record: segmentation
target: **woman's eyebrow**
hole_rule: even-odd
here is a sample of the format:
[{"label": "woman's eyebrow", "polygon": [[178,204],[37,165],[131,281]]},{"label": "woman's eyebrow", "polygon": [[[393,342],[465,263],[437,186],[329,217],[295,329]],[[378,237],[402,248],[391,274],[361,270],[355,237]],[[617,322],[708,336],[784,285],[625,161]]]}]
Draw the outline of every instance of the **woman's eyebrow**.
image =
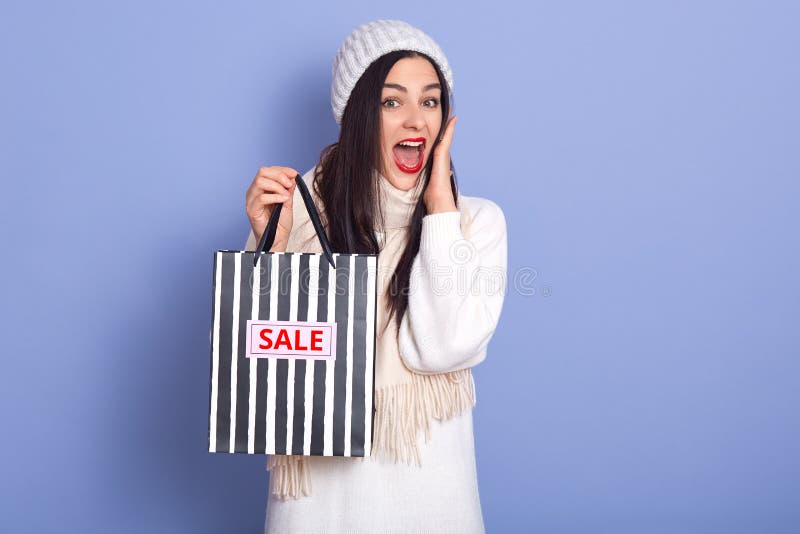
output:
[{"label": "woman's eyebrow", "polygon": [[[407,89],[403,86],[399,84],[391,83],[384,83],[384,88],[393,88],[398,90],[402,92],[407,92]],[[432,89],[441,89],[441,85],[438,83],[433,83],[423,87],[423,93]]]}]

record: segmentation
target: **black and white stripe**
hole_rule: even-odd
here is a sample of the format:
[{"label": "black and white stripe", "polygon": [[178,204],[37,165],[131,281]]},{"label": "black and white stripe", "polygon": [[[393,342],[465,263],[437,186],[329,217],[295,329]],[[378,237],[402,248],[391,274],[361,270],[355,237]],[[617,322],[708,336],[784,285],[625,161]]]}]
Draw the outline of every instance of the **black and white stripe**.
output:
[{"label": "black and white stripe", "polygon": [[[253,268],[253,252],[221,250],[215,254],[212,332],[209,422],[209,452],[226,452],[336,456],[369,456],[373,437],[377,255],[334,254],[335,271],[322,255],[306,253],[263,253],[257,266]],[[248,319],[337,322],[336,361],[246,357],[246,325]]]}]

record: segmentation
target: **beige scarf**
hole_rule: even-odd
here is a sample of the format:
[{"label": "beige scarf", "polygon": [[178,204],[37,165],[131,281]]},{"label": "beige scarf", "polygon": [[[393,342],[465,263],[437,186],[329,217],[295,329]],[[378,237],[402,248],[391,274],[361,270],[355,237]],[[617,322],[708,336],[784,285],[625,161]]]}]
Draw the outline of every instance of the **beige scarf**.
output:
[{"label": "beige scarf", "polygon": [[[439,374],[421,374],[409,370],[401,359],[398,347],[395,318],[388,320],[388,285],[407,242],[411,216],[422,189],[423,179],[418,180],[417,186],[408,191],[397,190],[387,179],[378,173],[378,177],[383,221],[376,224],[376,228],[384,228],[377,235],[381,248],[378,258],[378,301],[376,342],[374,439],[371,457],[396,462],[414,463],[421,467],[417,436],[423,431],[426,443],[430,440],[431,419],[446,420],[458,415],[475,405],[476,399],[471,368]],[[282,499],[311,494],[309,457],[297,455],[270,455],[266,467],[271,473],[272,494]],[[293,227],[286,250],[290,252],[323,252],[300,195],[296,193],[293,202]],[[326,220],[321,200],[317,197],[312,186],[313,170],[304,175],[324,224]],[[462,233],[468,237],[471,218],[460,201]]]}]

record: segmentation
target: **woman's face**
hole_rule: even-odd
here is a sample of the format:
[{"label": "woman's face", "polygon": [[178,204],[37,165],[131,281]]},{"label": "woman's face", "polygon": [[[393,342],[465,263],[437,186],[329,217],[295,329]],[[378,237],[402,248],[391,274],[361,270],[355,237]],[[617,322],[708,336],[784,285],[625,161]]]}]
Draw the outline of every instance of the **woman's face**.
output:
[{"label": "woman's face", "polygon": [[[381,94],[381,137],[382,173],[395,188],[406,191],[415,186],[421,172],[430,156],[430,150],[439,133],[442,119],[441,102],[441,88],[435,69],[427,59],[420,57],[407,57],[397,61],[387,75]],[[401,142],[418,146],[401,146]]]}]

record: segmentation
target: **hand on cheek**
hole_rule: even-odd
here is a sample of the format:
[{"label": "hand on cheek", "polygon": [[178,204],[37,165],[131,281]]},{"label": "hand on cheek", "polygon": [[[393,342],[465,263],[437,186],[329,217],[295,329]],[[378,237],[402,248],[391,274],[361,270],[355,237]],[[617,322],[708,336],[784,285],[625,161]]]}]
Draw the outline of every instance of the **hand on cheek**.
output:
[{"label": "hand on cheek", "polygon": [[432,171],[429,183],[424,195],[424,200],[428,214],[444,212],[457,210],[451,187],[451,173],[450,149],[452,142],[455,124],[458,116],[453,116],[446,124],[444,133],[440,142],[432,155],[433,159]]}]

